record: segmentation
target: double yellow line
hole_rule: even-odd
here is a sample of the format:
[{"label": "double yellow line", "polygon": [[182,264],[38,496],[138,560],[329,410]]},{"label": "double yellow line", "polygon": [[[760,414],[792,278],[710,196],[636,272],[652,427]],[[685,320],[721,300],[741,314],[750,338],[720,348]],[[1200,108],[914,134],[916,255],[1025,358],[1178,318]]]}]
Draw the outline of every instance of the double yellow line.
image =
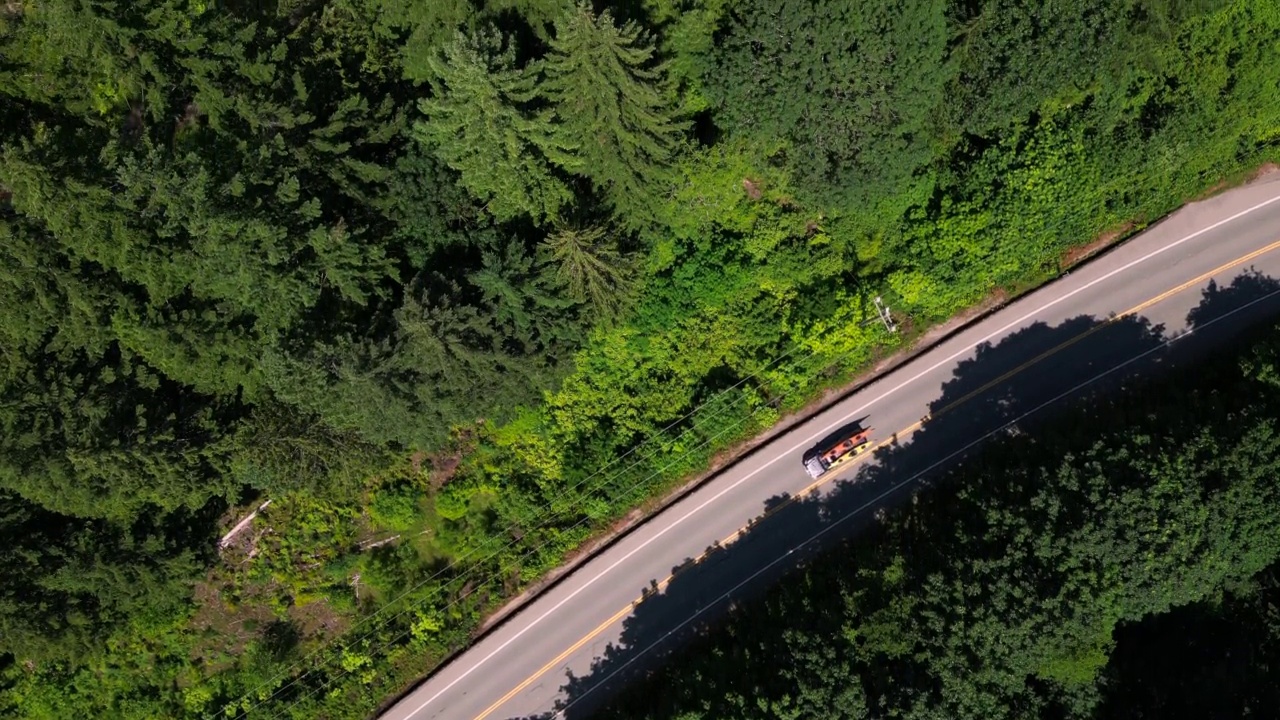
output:
[{"label": "double yellow line", "polygon": [[[852,461],[856,463],[873,455],[875,451],[908,436],[930,420],[953,410],[999,384],[1105,328],[1201,283],[1214,276],[1280,248],[1280,239],[1265,247],[1230,261],[1111,317],[1086,331],[1046,351],[983,385],[937,411],[891,435],[889,439],[876,443],[871,449]],[[741,527],[698,556],[692,563],[687,563],[667,576],[646,592],[618,611],[485,709],[473,720],[485,720],[499,708],[617,622],[621,620],[652,593],[661,592],[682,572],[705,559],[720,546],[733,542],[755,524],[765,520],[834,479],[840,473],[829,473],[767,511],[749,524]]]}]

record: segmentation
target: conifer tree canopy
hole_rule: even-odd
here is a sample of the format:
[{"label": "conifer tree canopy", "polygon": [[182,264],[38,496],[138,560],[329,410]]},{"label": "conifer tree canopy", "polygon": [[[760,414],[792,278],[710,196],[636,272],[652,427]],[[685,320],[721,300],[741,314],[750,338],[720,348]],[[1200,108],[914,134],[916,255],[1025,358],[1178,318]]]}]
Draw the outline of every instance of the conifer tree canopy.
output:
[{"label": "conifer tree canopy", "polygon": [[681,128],[674,118],[668,94],[662,86],[667,68],[655,61],[653,45],[635,23],[616,24],[610,12],[594,13],[589,5],[582,4],[557,21],[550,52],[540,68],[544,77],[541,90],[557,111],[556,131],[566,145],[573,143],[573,162],[566,168],[585,175],[604,196],[618,219],[635,227],[652,219],[664,184],[664,171]]}]

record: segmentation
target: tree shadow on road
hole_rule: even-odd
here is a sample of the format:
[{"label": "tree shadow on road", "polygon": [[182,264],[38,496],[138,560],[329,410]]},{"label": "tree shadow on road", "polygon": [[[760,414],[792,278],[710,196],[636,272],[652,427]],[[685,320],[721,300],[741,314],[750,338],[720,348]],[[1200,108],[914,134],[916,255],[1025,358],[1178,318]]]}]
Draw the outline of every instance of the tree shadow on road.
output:
[{"label": "tree shadow on road", "polygon": [[[1139,317],[1106,318],[1075,317],[1053,327],[1039,322],[992,344],[984,344],[945,381],[918,429],[900,438],[876,434],[890,442],[876,451],[873,462],[861,464],[831,483],[829,491],[800,498],[779,495],[766,500],[762,514],[732,543],[708,548],[702,559],[686,558],[666,587],[637,582],[637,594],[647,594],[625,621],[621,640],[600,649],[588,674],[576,677],[563,669],[562,698],[556,711],[538,717],[584,720],[629,685],[635,684],[687,643],[703,635],[731,609],[747,601],[847,537],[876,532],[884,513],[902,503],[918,501],[917,494],[986,440],[1004,435],[1035,433],[1050,409],[1069,403],[1087,412],[1074,415],[1114,427],[1123,426],[1127,409],[1116,389],[1136,384],[1158,370],[1196,360],[1261,321],[1280,315],[1280,281],[1247,271],[1223,289],[1211,284],[1171,342],[1166,328]],[[695,708],[673,695],[660,701],[670,715]],[[830,622],[818,613],[812,618],[796,618],[796,623]],[[650,687],[644,705],[654,705],[657,690]],[[767,695],[770,687],[756,684],[749,692]],[[725,656],[726,673],[733,674],[734,659]],[[769,630],[781,636],[784,627]]]}]

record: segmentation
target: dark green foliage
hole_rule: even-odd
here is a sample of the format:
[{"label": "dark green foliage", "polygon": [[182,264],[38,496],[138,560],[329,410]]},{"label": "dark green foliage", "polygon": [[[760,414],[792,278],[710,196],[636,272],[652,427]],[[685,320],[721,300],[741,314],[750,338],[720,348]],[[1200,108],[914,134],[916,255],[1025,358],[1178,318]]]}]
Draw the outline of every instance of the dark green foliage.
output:
[{"label": "dark green foliage", "polygon": [[1159,68],[1162,49],[1175,40],[1179,26],[1189,18],[1229,4],[1223,0],[1193,0],[1181,3],[1164,0],[1085,0],[1073,4],[1071,13],[1061,14],[1045,4],[1018,0],[990,0],[986,2],[958,3],[950,18],[957,27],[952,54],[957,64],[948,110],[955,129],[977,136],[991,136],[1015,118],[1025,118],[1044,109],[1079,102],[1093,93],[1120,89],[1127,80]]},{"label": "dark green foliage", "polygon": [[[893,347],[867,305],[879,293],[920,328],[966,307],[997,287],[1032,283],[1057,272],[1063,252],[1117,227],[1139,227],[1213,185],[1278,157],[1280,16],[1273,4],[1238,0],[1077,0],[1052,6],[1013,0],[862,2],[664,0],[588,5],[567,0],[326,0],[320,1],[44,0],[0,2],[0,535],[17,536],[4,555],[0,711],[24,717],[198,717],[252,704],[296,678],[261,711],[304,718],[357,716],[464,642],[485,612],[539,577],[589,536]],[[797,634],[798,668],[770,680],[799,690],[773,707],[784,716],[836,705],[852,718],[878,702],[880,690],[812,684],[813,667],[858,671],[855,659]],[[321,654],[314,671],[295,678],[284,665],[341,637],[354,621],[429,577],[365,640]],[[274,503],[217,555],[216,538],[264,498]],[[902,638],[892,612],[867,634]]]},{"label": "dark green foliage", "polygon": [[907,184],[935,158],[936,115],[950,71],[946,56],[948,36],[942,0],[914,2],[830,2],[749,0],[732,8],[712,64],[704,69],[704,80],[718,122],[732,133],[755,136],[767,142],[786,141],[786,163],[794,171],[797,185],[819,196],[872,209]]},{"label": "dark green foliage", "polygon": [[557,145],[550,110],[532,113],[522,109],[536,98],[535,77],[515,67],[515,48],[503,48],[502,39],[492,32],[481,32],[474,36],[460,34],[445,47],[443,57],[432,59],[434,97],[418,102],[425,118],[415,125],[415,136],[430,146],[447,165],[460,173],[464,185],[500,222],[526,214],[537,222],[558,216],[561,207],[571,195],[566,184],[554,174],[550,161],[566,164],[566,148]]},{"label": "dark green foliage", "polygon": [[[1183,694],[1174,678],[1159,678],[1151,663],[1197,663],[1185,638],[1145,636],[1180,651],[1140,659],[1124,646],[1135,632],[1124,624],[1171,624],[1158,616],[1185,605],[1209,602],[1280,559],[1280,436],[1275,429],[1280,400],[1273,367],[1280,328],[1272,328],[1256,346],[1228,352],[1167,378],[1086,403],[1034,428],[1035,434],[997,440],[888,516],[881,528],[832,551],[762,598],[745,606],[660,673],[629,691],[603,714],[619,718],[891,717],[946,718],[1169,716],[1168,698]],[[1238,694],[1229,701],[1216,685],[1201,688],[1209,707],[1261,707],[1271,679],[1254,672],[1255,685],[1234,681]],[[1274,658],[1273,627],[1257,640],[1259,652]],[[1135,674],[1148,678],[1133,696],[1125,685]]]},{"label": "dark green foliage", "polygon": [[189,591],[188,580],[202,558],[183,546],[186,534],[207,529],[207,518],[181,513],[161,515],[152,507],[127,524],[70,518],[51,513],[8,493],[0,493],[0,570],[23,581],[6,583],[0,592],[0,652],[35,662],[76,662],[96,652],[102,634],[138,618],[161,617],[183,606]]},{"label": "dark green foliage", "polygon": [[958,63],[953,89],[953,122],[964,132],[983,137],[998,131],[1013,118],[1026,118],[1046,105],[1077,102],[1097,79],[1111,79],[1121,57],[1133,57],[1137,53],[1118,55],[1113,48],[1120,43],[1136,41],[1129,20],[1143,3],[1132,0],[1096,0],[1074,3],[1070,16],[1060,16],[1045,4],[1016,0],[963,3],[953,20],[960,28],[953,53]]},{"label": "dark green foliage", "polygon": [[666,68],[654,65],[652,46],[633,22],[618,26],[608,11],[597,15],[584,3],[558,21],[550,52],[543,66],[543,91],[558,115],[557,131],[565,147],[572,147],[573,163],[567,168],[586,176],[603,195],[620,221],[633,227],[641,227],[655,217],[658,198],[664,191],[663,172],[679,133],[667,95],[661,91]]},{"label": "dark green foliage", "polygon": [[1280,689],[1274,680],[1280,657],[1280,566],[1273,565],[1252,580],[1230,586],[1222,594],[1136,623],[1123,625],[1116,631],[1116,645],[1105,673],[1106,685],[1096,718],[1166,718],[1245,717],[1266,715],[1280,700]]}]

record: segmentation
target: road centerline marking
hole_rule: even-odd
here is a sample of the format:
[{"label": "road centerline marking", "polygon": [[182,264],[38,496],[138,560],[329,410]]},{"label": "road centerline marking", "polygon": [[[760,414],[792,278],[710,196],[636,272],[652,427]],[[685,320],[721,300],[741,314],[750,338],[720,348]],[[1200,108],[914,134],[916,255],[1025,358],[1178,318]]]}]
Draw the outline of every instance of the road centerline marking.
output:
[{"label": "road centerline marking", "polygon": [[[709,608],[726,598],[790,555],[797,549],[802,548],[851,518],[870,508],[885,498],[926,475],[934,469],[957,457],[1022,420],[1033,415],[1104,377],[1176,342],[1183,336],[1168,337],[1157,346],[1144,351],[1084,381],[997,427],[908,478],[890,487],[860,507],[841,516],[831,524],[823,527],[791,551],[779,556],[725,593],[703,607],[667,633],[658,641],[651,643],[580,696],[556,712],[558,717],[562,717],[567,710],[624,669],[663,640],[686,625]],[[1280,294],[1280,290],[1274,290],[1265,296],[1252,300],[1245,304],[1211,320],[1202,327],[1207,327],[1246,309]],[[1202,328],[1192,328],[1187,334],[1193,333]]]},{"label": "road centerline marking", "polygon": [[[1132,260],[1032,310],[901,382],[812,435],[804,441],[779,454],[755,470],[727,486],[662,529],[591,578],[478,661],[408,713],[407,718],[412,718],[521,637],[610,572],[649,545],[728,493],[770,467],[783,457],[792,453],[839,426],[847,420],[968,352],[978,345],[1001,335],[1044,311],[1061,303],[1144,262],[1164,254],[1194,239],[1280,201],[1280,194],[1224,218],[1164,246]],[[500,705],[496,705],[474,720],[482,720]],[[516,691],[505,696],[501,702],[506,702]],[[527,682],[532,682],[538,676],[533,676]]]},{"label": "road centerline marking", "polygon": [[[1280,239],[1266,246],[1228,262],[1112,316],[1088,329],[1027,361],[951,403],[939,411],[892,434],[852,461],[851,467],[862,463],[880,449],[910,435],[923,426],[926,421],[952,411],[973,398],[1097,332],[1213,277],[1280,248]],[[831,473],[789,496],[784,501],[769,509],[718,542],[689,563],[683,565],[654,585],[652,590],[640,595],[608,620],[593,630],[476,716],[473,720],[483,720],[546,673],[622,618],[649,597],[651,592],[661,592],[681,573],[706,559],[713,552],[735,540],[754,525],[763,521],[824,485],[840,477],[843,473]]]}]

